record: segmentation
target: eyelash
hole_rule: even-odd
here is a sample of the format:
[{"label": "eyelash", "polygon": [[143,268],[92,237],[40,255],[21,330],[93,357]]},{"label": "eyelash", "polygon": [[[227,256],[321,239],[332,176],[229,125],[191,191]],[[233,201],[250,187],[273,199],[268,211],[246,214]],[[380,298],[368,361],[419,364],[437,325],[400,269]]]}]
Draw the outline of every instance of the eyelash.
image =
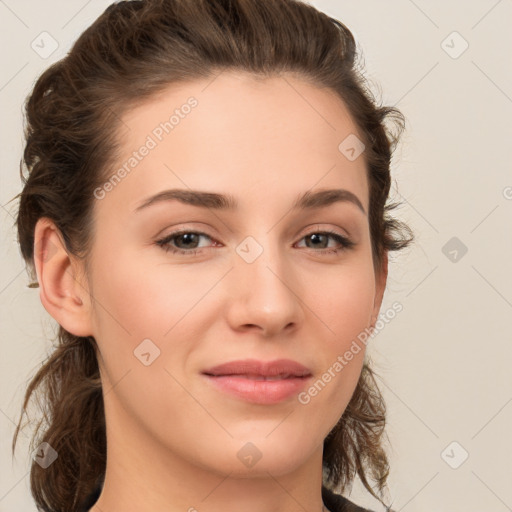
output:
[{"label": "eyelash", "polygon": [[[195,255],[201,251],[201,249],[194,249],[186,250],[175,248],[169,244],[170,241],[184,234],[192,234],[204,236],[212,240],[214,239],[205,233],[191,230],[180,230],[182,231],[177,231],[155,242],[160,247],[167,253],[177,254],[190,256]],[[317,234],[324,235],[328,235],[343,247],[336,249],[331,248],[318,250],[313,249],[314,252],[318,252],[322,254],[337,254],[352,248],[357,244],[346,237],[334,231],[325,230],[323,231],[315,231],[304,235],[301,239]]]}]

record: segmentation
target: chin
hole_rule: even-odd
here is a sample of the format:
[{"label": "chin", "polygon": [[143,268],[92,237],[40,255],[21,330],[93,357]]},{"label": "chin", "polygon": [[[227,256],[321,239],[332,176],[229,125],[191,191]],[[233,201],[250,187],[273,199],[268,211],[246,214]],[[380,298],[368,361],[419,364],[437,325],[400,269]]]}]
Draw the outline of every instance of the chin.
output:
[{"label": "chin", "polygon": [[286,439],[277,436],[273,439],[262,434],[261,438],[253,435],[252,440],[239,440],[231,439],[228,446],[224,446],[220,453],[213,453],[209,458],[216,471],[224,475],[228,473],[234,478],[254,478],[263,477],[268,478],[269,474],[273,476],[282,476],[292,472],[305,463],[315,450],[312,442],[310,447],[302,443],[290,442],[290,438]]}]

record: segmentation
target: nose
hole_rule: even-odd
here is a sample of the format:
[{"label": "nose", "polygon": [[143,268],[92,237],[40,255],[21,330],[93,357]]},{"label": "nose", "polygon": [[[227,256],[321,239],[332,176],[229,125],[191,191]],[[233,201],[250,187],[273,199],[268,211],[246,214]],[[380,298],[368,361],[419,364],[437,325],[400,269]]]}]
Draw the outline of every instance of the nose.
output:
[{"label": "nose", "polygon": [[293,267],[285,261],[285,254],[276,247],[270,249],[269,244],[265,244],[262,253],[251,263],[235,252],[235,264],[233,269],[229,274],[229,292],[230,299],[228,313],[228,321],[234,330],[242,332],[254,331],[267,338],[287,334],[299,328],[304,318],[304,302],[300,299],[303,292],[300,281],[294,273]]}]

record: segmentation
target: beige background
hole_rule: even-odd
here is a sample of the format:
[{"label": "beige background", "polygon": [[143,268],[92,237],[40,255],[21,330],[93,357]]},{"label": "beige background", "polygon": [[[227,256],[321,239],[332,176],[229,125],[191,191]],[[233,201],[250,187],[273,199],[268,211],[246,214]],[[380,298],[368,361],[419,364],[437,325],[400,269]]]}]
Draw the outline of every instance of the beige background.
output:
[{"label": "beige background", "polygon": [[[383,380],[382,386],[389,410],[388,433],[391,445],[390,495],[395,509],[406,512],[435,511],[512,511],[512,373],[512,339],[510,325],[512,307],[512,166],[510,158],[512,136],[511,0],[434,1],[418,0],[318,0],[309,2],[345,23],[353,32],[363,52],[367,73],[386,104],[398,105],[407,118],[407,129],[394,161],[394,199],[403,199],[404,207],[397,213],[414,228],[418,239],[414,247],[392,258],[389,283],[382,312],[398,300],[404,308],[372,341],[369,351]],[[1,123],[0,200],[2,265],[0,279],[0,305],[2,352],[0,374],[0,511],[36,511],[29,492],[28,465],[25,435],[13,463],[10,456],[10,441],[26,383],[48,351],[54,325],[39,302],[38,291],[26,288],[28,281],[16,242],[13,226],[14,204],[8,202],[20,189],[18,169],[22,145],[21,104],[40,72],[67,52],[72,42],[111,2],[107,0],[0,0],[1,75],[0,80]],[[59,44],[54,54],[41,56],[30,47],[46,31]],[[356,485],[351,496],[354,500],[377,511],[383,509]]]}]

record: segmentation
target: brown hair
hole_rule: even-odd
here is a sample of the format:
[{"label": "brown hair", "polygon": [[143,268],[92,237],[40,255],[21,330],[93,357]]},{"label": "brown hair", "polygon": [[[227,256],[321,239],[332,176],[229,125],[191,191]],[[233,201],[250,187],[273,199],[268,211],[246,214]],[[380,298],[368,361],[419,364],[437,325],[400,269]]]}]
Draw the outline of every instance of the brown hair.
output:
[{"label": "brown hair", "polygon": [[[86,261],[93,235],[92,214],[95,188],[104,183],[117,154],[116,135],[123,112],[174,83],[211,77],[223,70],[243,70],[264,77],[289,72],[317,86],[333,90],[346,104],[366,147],[364,154],[370,188],[369,219],[375,270],[380,268],[386,251],[395,251],[407,246],[414,238],[408,226],[388,215],[397,204],[387,204],[390,185],[390,157],[404,127],[404,117],[395,107],[378,106],[356,61],[356,46],[353,36],[343,24],[299,0],[135,0],[113,3],[78,39],[67,56],[49,67],[39,78],[26,102],[26,141],[21,168],[23,184],[17,220],[18,236],[22,254],[34,278],[34,227],[40,217],[50,218],[60,230],[69,252]],[[32,462],[31,490],[38,507],[53,511],[74,511],[104,477],[106,458],[105,416],[94,338],[76,336],[59,327],[56,349],[33,377],[27,389],[12,447],[14,451],[22,419],[32,398],[38,396],[42,414],[32,438],[32,448],[45,440],[58,452],[58,459],[46,469]],[[345,412],[324,442],[324,486],[345,490],[357,474],[370,493],[381,501],[389,470],[388,459],[382,445],[386,409],[369,364],[365,362],[357,387]],[[379,495],[372,488],[368,479],[376,481]],[[395,134],[385,123],[394,120]]]}]

